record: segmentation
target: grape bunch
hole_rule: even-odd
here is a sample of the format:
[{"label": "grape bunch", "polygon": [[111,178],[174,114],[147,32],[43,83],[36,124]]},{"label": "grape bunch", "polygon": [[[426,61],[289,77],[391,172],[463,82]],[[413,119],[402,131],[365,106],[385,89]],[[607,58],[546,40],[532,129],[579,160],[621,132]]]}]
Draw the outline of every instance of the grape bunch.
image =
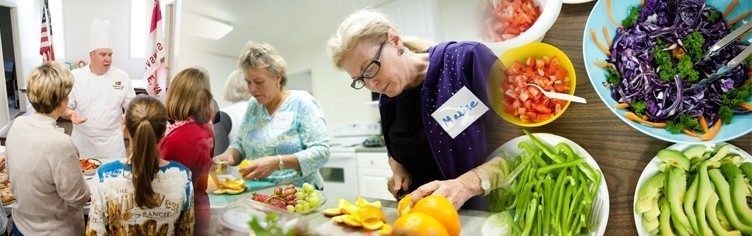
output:
[{"label": "grape bunch", "polygon": [[299,213],[306,213],[313,209],[317,208],[321,201],[320,196],[312,185],[305,182],[299,192],[293,184],[283,187],[276,187],[272,195],[268,195],[256,193],[252,193],[252,199],[278,208],[286,209],[290,212]]}]

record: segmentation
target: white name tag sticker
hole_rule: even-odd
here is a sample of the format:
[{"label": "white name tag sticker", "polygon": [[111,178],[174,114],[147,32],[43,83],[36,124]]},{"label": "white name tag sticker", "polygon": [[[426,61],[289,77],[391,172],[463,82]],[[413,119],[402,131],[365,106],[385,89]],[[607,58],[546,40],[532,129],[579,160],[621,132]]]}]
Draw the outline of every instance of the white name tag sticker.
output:
[{"label": "white name tag sticker", "polygon": [[431,115],[450,136],[450,137],[454,138],[468,127],[479,118],[490,109],[477,98],[470,90],[464,87],[457,92],[434,112]]},{"label": "white name tag sticker", "polygon": [[273,116],[271,123],[271,128],[274,129],[278,129],[285,130],[289,129],[292,123],[295,114],[291,112],[279,112]]}]

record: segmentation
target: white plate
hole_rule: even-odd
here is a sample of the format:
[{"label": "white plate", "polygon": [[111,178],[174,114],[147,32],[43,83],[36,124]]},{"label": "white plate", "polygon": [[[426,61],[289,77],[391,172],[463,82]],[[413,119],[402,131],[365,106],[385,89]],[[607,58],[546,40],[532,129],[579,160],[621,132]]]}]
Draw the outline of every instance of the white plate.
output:
[{"label": "white plate", "polygon": [[[658,173],[659,171],[658,167],[661,161],[655,156],[648,164],[645,168],[641,174],[636,187],[633,199],[633,208],[636,204],[637,196],[640,188],[646,179]],[[641,217],[632,207],[632,210],[638,235],[650,235],[650,233],[645,230],[642,221]],[[739,154],[745,162],[752,161],[752,156],[748,153],[742,150],[737,147],[732,145],[729,151],[731,153]],[[667,148],[682,151],[694,144],[675,144]],[[709,149],[715,149],[728,143],[719,143],[717,144],[703,144],[706,146],[706,150]]]},{"label": "white plate", "polygon": [[[604,199],[604,205],[602,211],[601,209],[600,221],[593,235],[601,236],[604,234],[608,220],[609,215],[610,203],[608,190],[603,172],[595,161],[585,149],[568,139],[557,135],[545,133],[534,133],[532,134],[544,143],[552,147],[559,143],[565,143],[570,146],[577,155],[583,157],[590,166],[601,172],[601,181],[597,196],[599,198]],[[500,156],[503,152],[506,157],[514,157],[522,153],[518,148],[518,144],[526,141],[533,145],[536,145],[525,135],[523,135],[507,142],[494,151],[490,156]],[[483,235],[495,235],[499,232],[492,229],[494,228],[499,228],[492,223],[494,222],[487,220],[483,228]]]},{"label": "white plate", "polygon": [[589,2],[594,1],[592,0],[563,0],[561,1],[565,4],[577,4]]}]

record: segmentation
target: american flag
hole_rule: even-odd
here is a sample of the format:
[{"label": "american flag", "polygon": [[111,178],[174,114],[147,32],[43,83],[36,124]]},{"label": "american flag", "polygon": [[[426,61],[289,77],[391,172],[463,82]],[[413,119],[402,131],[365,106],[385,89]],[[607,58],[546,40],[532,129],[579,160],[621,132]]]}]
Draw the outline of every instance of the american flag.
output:
[{"label": "american flag", "polygon": [[39,52],[44,62],[51,61],[55,60],[54,52],[52,42],[52,35],[51,24],[50,13],[48,5],[48,0],[44,0],[43,3],[42,13],[41,32],[41,37],[40,50]]}]

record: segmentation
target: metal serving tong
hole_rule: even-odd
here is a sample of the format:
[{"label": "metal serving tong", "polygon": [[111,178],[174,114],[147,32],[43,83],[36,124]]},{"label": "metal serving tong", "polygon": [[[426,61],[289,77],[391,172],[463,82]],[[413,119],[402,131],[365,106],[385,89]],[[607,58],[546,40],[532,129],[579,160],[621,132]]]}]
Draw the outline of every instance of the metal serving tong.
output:
[{"label": "metal serving tong", "polygon": [[[748,45],[745,49],[726,64],[720,68],[714,73],[710,75],[706,78],[701,80],[697,83],[692,85],[689,90],[692,90],[712,82],[716,80],[729,71],[743,62],[747,58],[752,54],[752,46]],[[727,45],[732,42],[738,37],[752,29],[752,23],[746,23],[739,28],[720,40],[709,48],[708,52],[707,52],[702,60],[708,60],[712,54],[723,48]]]}]

